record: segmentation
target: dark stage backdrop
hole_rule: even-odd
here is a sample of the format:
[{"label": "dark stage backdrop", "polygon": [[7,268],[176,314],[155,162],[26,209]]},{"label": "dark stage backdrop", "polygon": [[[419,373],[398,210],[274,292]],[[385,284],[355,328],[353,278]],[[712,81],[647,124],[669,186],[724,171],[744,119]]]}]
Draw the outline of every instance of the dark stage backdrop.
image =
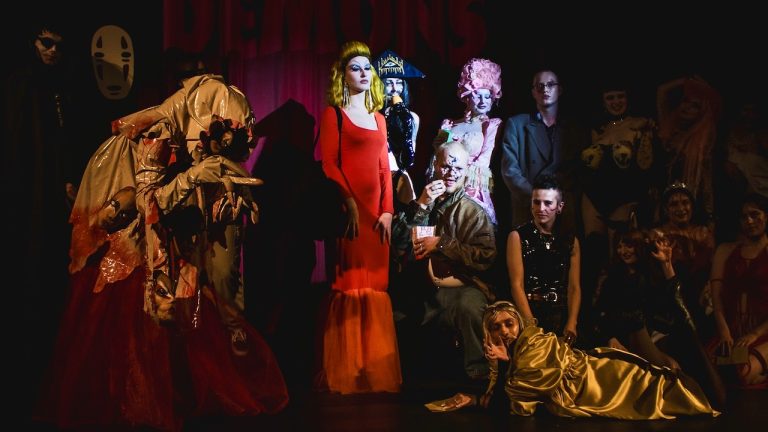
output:
[{"label": "dark stage backdrop", "polygon": [[[46,0],[19,3],[10,23],[1,32],[10,42],[3,55],[11,65],[27,51],[25,25],[45,16],[54,16],[68,31],[68,52],[97,119],[116,117],[158,102],[173,91],[163,72],[163,50],[174,47],[204,52],[210,66],[245,91],[259,120],[293,98],[315,118],[324,105],[329,66],[342,42],[355,38],[367,42],[376,54],[389,47],[427,74],[426,80],[412,80],[413,109],[422,116],[417,165],[424,163],[430,142],[443,117],[459,117],[463,107],[454,92],[461,64],[473,56],[487,57],[502,65],[504,95],[493,114],[502,117],[531,109],[530,76],[539,66],[548,66],[558,71],[566,93],[561,100],[566,110],[587,119],[600,108],[598,90],[603,81],[616,77],[630,83],[634,108],[642,114],[654,115],[655,88],[662,82],[683,75],[699,74],[721,90],[726,103],[753,95],[766,96],[764,56],[765,20],[750,10],[728,2],[711,9],[630,5],[631,12],[618,13],[606,7],[599,10],[583,10],[557,5],[529,5],[505,0],[140,0],[123,7]],[[136,83],[127,99],[108,102],[98,94],[90,62],[90,42],[95,29],[108,24],[120,25],[132,36],[136,54]]]},{"label": "dark stage backdrop", "polygon": [[[629,83],[634,109],[642,114],[655,116],[655,89],[661,82],[684,75],[700,74],[721,90],[726,105],[753,95],[766,96],[764,56],[765,20],[744,8],[724,3],[710,11],[637,5],[632,12],[621,14],[607,8],[596,11],[556,5],[530,5],[504,0],[141,0],[120,8],[47,0],[21,3],[11,25],[1,29],[11,43],[4,52],[7,59],[21,58],[27,50],[25,25],[43,16],[53,16],[67,28],[69,56],[93,113],[94,129],[86,135],[100,137],[108,133],[109,120],[159,102],[174,90],[164,72],[163,51],[171,46],[204,53],[210,68],[223,74],[246,93],[259,120],[293,99],[315,119],[324,105],[329,68],[342,42],[356,38],[369,43],[375,55],[389,47],[427,74],[424,80],[411,80],[412,109],[422,116],[414,178],[418,181],[430,152],[429,145],[443,117],[458,117],[464,109],[455,92],[460,67],[472,56],[488,57],[502,66],[503,97],[492,114],[501,118],[533,108],[529,90],[531,74],[544,65],[557,71],[564,86],[563,109],[588,121],[599,109],[599,89],[604,81],[617,79]],[[107,23],[123,27],[131,35],[135,47],[136,73],[134,88],[126,99],[109,102],[98,93],[91,66],[90,45],[94,31]]]},{"label": "dark stage backdrop", "polygon": [[562,99],[564,108],[587,119],[600,108],[598,91],[603,81],[618,79],[629,82],[636,111],[654,115],[655,88],[662,82],[683,75],[699,74],[722,90],[727,104],[729,95],[763,90],[764,68],[759,67],[762,48],[759,22],[746,11],[724,5],[715,11],[658,9],[637,5],[631,13],[618,14],[609,10],[593,11],[565,10],[556,5],[529,7],[505,0],[379,0],[271,0],[267,1],[165,0],[163,10],[163,46],[205,52],[213,63],[247,94],[257,118],[262,118],[290,99],[300,102],[315,119],[324,105],[329,68],[341,43],[354,38],[369,43],[375,55],[385,49],[393,49],[428,75],[425,80],[412,80],[413,110],[421,114],[422,126],[418,139],[417,171],[421,170],[429,154],[429,145],[442,118],[460,116],[463,107],[454,93],[460,67],[472,56],[488,57],[503,66],[503,96],[494,114],[501,117],[532,109],[529,89],[531,73],[541,66],[548,66],[560,73],[566,92]]},{"label": "dark stage backdrop", "polygon": [[[655,117],[655,88],[662,82],[682,76],[701,75],[722,91],[725,103],[756,92],[765,95],[764,68],[760,66],[761,25],[745,11],[725,5],[715,11],[658,9],[636,4],[632,13],[619,14],[610,10],[593,11],[567,10],[556,4],[529,6],[506,0],[368,0],[271,0],[267,1],[165,0],[163,10],[163,46],[204,52],[210,63],[247,94],[258,120],[265,117],[292,99],[315,120],[324,105],[330,65],[343,41],[355,39],[368,43],[375,55],[391,48],[427,74],[424,80],[410,80],[413,110],[423,119],[417,141],[416,165],[410,170],[418,189],[423,183],[423,172],[431,153],[431,142],[443,118],[461,116],[464,105],[456,98],[456,83],[461,66],[471,57],[486,57],[502,65],[503,98],[491,114],[504,118],[533,108],[529,87],[532,73],[544,66],[557,71],[565,92],[561,99],[563,113],[578,117],[588,125],[601,109],[599,91],[604,82],[625,82],[629,87],[634,112]],[[498,181],[497,196],[506,193]]]}]

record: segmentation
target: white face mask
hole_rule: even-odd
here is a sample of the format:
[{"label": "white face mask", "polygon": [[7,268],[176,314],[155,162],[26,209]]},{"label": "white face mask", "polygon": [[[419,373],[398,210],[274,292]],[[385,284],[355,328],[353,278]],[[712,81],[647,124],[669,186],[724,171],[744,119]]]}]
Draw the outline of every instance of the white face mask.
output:
[{"label": "white face mask", "polygon": [[91,49],[93,67],[99,90],[105,98],[113,100],[122,99],[126,97],[130,91],[134,78],[134,50],[131,38],[126,31],[117,26],[107,25],[98,29],[93,35]]}]

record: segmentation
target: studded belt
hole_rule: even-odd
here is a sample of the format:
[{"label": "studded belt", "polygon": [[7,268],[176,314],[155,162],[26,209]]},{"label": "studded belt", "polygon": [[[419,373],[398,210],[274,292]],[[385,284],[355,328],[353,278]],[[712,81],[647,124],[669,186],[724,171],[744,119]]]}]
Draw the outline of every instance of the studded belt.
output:
[{"label": "studded belt", "polygon": [[536,293],[527,293],[527,299],[530,301],[542,301],[546,302],[557,303],[560,298],[557,292],[550,291],[542,294]]}]

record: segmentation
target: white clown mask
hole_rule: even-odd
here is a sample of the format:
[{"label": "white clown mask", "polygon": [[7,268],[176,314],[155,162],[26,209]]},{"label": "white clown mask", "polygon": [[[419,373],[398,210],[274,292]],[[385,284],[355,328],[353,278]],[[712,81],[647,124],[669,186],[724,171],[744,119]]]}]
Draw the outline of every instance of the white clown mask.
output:
[{"label": "white clown mask", "polygon": [[134,78],[134,50],[131,38],[126,31],[116,25],[107,25],[98,29],[92,37],[91,52],[94,71],[99,89],[105,98],[113,100],[123,99],[129,94]]}]

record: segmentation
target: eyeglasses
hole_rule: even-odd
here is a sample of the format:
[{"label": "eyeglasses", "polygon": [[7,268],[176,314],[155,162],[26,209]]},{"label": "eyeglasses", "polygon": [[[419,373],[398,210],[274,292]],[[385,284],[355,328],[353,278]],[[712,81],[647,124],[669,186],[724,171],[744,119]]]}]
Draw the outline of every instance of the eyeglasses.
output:
[{"label": "eyeglasses", "polygon": [[38,37],[37,40],[39,40],[42,45],[47,49],[51,49],[54,45],[60,48],[64,45],[62,40],[58,40],[58,41],[52,38],[48,37]]},{"label": "eyeglasses", "polygon": [[532,88],[537,90],[540,91],[544,91],[545,87],[547,89],[551,89],[559,85],[559,83],[557,82],[548,82],[546,83],[540,83],[534,84]]},{"label": "eyeglasses", "polygon": [[465,169],[465,167],[459,166],[455,166],[443,165],[438,168],[441,173],[445,175],[448,175],[448,173],[452,173],[455,175],[462,175]]}]

